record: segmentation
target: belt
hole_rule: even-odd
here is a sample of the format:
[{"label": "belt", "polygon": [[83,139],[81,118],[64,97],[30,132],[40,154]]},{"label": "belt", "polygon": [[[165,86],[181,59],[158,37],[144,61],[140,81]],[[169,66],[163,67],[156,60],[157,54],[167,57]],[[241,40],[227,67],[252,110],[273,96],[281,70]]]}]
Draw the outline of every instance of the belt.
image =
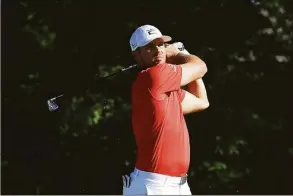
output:
[{"label": "belt", "polygon": [[150,172],[141,171],[141,170],[135,168],[133,175],[139,177],[151,179],[165,183],[170,183],[182,185],[186,183],[187,181],[187,175],[186,175],[182,177],[177,177],[169,176],[161,174],[154,173]]},{"label": "belt", "polygon": [[183,177],[182,176],[179,184],[180,185],[182,185],[186,183],[187,181],[187,175]]}]

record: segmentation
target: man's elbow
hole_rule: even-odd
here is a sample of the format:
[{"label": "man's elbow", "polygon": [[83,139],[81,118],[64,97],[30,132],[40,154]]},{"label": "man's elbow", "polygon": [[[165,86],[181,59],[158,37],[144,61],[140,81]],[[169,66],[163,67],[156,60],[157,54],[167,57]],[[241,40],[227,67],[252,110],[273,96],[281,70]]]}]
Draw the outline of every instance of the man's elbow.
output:
[{"label": "man's elbow", "polygon": [[208,101],[203,101],[202,105],[201,103],[200,105],[197,109],[196,107],[196,111],[201,111],[206,110],[209,106],[210,105]]},{"label": "man's elbow", "polygon": [[208,70],[206,65],[205,62],[204,63],[201,59],[200,62],[197,63],[199,68],[199,73],[195,74],[194,78],[195,76],[196,80],[197,78],[201,78],[206,74]]},{"label": "man's elbow", "polygon": [[208,101],[204,101],[200,104],[196,104],[193,108],[190,108],[184,111],[184,114],[188,114],[202,111],[207,109],[209,106],[210,105]]},{"label": "man's elbow", "polygon": [[203,75],[205,75],[206,74],[208,70],[206,65],[205,62],[202,61],[200,64],[201,64],[201,67]]},{"label": "man's elbow", "polygon": [[207,109],[210,105],[209,101],[205,101],[202,106],[203,110]]}]

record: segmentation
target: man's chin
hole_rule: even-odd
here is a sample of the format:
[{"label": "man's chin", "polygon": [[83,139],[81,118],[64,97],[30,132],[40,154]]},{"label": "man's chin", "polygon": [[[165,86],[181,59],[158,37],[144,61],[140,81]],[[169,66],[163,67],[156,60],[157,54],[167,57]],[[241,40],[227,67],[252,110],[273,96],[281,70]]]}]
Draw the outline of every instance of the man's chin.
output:
[{"label": "man's chin", "polygon": [[154,60],[154,65],[163,64],[166,62],[165,59],[158,59]]}]

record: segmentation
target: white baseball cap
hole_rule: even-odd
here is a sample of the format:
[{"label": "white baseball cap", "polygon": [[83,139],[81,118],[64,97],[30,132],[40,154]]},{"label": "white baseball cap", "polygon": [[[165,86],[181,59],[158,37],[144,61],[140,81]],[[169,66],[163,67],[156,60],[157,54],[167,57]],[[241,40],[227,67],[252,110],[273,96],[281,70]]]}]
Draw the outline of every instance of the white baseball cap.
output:
[{"label": "white baseball cap", "polygon": [[162,34],[159,29],[151,25],[144,25],[142,26],[141,26],[135,30],[130,39],[130,42],[131,50],[134,51],[139,47],[145,46],[155,39],[160,38],[165,42],[171,41],[173,39],[169,36],[163,35]]}]

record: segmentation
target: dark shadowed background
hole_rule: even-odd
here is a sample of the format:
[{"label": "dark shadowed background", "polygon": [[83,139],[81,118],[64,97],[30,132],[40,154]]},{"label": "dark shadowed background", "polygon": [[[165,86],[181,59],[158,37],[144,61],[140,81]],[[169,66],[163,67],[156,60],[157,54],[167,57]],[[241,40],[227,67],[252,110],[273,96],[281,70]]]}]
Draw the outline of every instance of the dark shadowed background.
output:
[{"label": "dark shadowed background", "polygon": [[[184,43],[188,51],[201,57],[208,65],[208,72],[204,78],[211,106],[206,111],[186,116],[191,139],[191,163],[189,173],[189,183],[193,194],[292,194],[293,169],[292,84],[292,65],[293,9],[292,2],[288,0],[224,0],[162,1],[132,0],[118,1],[62,0],[18,1],[4,0],[2,4],[1,50],[2,116],[1,194],[121,194],[122,188],[121,174],[132,171],[135,161],[136,146],[131,128],[131,115],[130,94],[131,84],[135,77],[136,70],[121,74],[106,81],[94,82],[96,76],[103,76],[135,63],[131,57],[129,41],[132,32],[140,25],[151,24],[159,28],[163,33],[172,36],[174,41],[180,41]],[[46,100],[63,92],[65,96],[59,99],[60,109],[56,112],[50,112],[47,107]],[[89,86],[93,87],[89,93],[85,93],[84,89]]]}]

